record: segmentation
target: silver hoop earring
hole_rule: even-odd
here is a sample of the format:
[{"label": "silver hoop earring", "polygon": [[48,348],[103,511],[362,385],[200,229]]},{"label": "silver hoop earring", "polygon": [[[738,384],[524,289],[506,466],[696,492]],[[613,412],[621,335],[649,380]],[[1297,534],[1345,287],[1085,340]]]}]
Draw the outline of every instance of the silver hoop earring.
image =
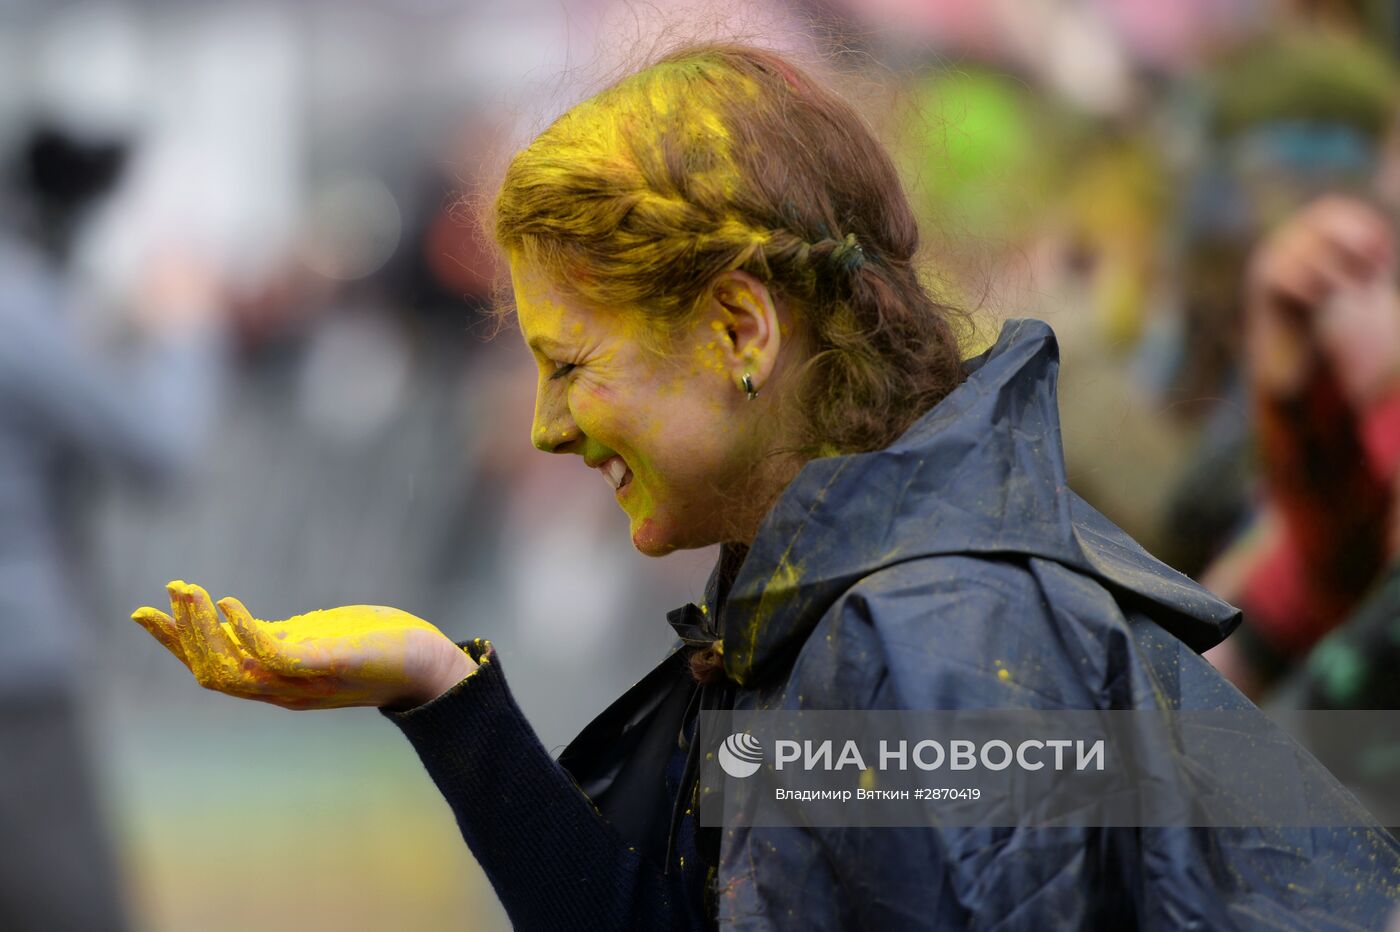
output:
[{"label": "silver hoop earring", "polygon": [[748,400],[753,401],[757,396],[758,392],[754,387],[750,373],[745,373],[742,377],[741,381]]}]

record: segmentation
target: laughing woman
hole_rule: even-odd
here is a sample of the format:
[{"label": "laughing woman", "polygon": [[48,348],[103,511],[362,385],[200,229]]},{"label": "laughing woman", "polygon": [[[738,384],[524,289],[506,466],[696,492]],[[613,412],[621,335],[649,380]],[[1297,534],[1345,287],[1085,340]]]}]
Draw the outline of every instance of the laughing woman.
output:
[{"label": "laughing woman", "polygon": [[486,639],[454,644],[429,623],[394,609],[354,605],[266,623],[229,598],[214,606],[199,586],[171,583],[172,616],[148,607],[134,616],[210,689],[297,709],[376,705],[413,743],[518,929],[763,929],[1376,927],[1396,892],[1400,861],[1394,841],[1370,827],[1305,835],[1306,851],[1284,835],[1126,829],[709,829],[695,819],[696,722],[699,709],[1249,708],[1198,656],[1234,629],[1238,612],[1151,557],[1066,487],[1055,396],[1057,345],[1045,324],[1015,320],[985,354],[963,360],[951,314],[922,289],[915,263],[919,232],[890,160],[856,111],[780,56],[748,47],[682,48],[569,111],[513,158],[495,204],[495,236],[510,264],[519,326],[539,369],[532,442],[542,451],[574,455],[607,478],[644,554],[722,544],[704,601],[669,615],[682,642],[555,760],[540,743],[508,690],[501,658]]}]

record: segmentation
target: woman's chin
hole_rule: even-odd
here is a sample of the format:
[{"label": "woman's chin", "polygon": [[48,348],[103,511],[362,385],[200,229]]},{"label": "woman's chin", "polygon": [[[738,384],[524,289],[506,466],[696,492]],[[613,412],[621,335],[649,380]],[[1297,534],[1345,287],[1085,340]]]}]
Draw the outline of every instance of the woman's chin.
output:
[{"label": "woman's chin", "polygon": [[673,535],[668,533],[664,525],[652,517],[644,517],[632,521],[632,542],[636,550],[647,556],[663,556],[675,551],[679,546]]},{"label": "woman's chin", "polygon": [[699,549],[720,543],[721,539],[691,522],[668,520],[656,515],[633,519],[631,523],[632,542],[636,550],[647,556],[664,556],[679,550]]}]

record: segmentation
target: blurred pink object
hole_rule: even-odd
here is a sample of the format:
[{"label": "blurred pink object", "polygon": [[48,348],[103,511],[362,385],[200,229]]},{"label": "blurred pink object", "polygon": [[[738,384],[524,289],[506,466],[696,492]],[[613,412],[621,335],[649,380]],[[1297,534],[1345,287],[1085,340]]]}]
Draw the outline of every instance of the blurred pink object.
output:
[{"label": "blurred pink object", "polygon": [[928,41],[942,47],[954,47],[966,51],[989,53],[1002,47],[997,3],[978,0],[836,0],[847,13],[873,25],[894,30],[904,41]]},{"label": "blurred pink object", "polygon": [[[1231,38],[1263,20],[1271,6],[1262,0],[1088,0],[1080,12],[1100,17],[1134,59],[1156,65],[1178,65],[1191,61],[1199,50]],[[838,5],[851,15],[878,28],[885,28],[905,42],[923,42],[991,58],[997,58],[1013,41],[1015,21],[1029,16],[1041,20],[1048,14],[1077,12],[1054,0],[837,0]]]},{"label": "blurred pink object", "polygon": [[1176,0],[1166,3],[1155,0],[1092,0],[1096,7],[1134,59],[1157,65],[1181,65],[1193,59],[1196,53],[1211,45],[1231,38],[1260,21],[1269,10],[1269,5],[1259,0]]}]

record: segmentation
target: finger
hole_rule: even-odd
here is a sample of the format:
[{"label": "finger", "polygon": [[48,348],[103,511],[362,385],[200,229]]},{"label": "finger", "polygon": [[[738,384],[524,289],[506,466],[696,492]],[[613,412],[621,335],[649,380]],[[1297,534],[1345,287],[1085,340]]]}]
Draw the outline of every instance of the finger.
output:
[{"label": "finger", "polygon": [[1338,291],[1355,285],[1364,280],[1352,267],[1344,253],[1330,245],[1324,245],[1312,254],[1299,262],[1302,269],[1299,277],[1305,284],[1300,290],[1300,297],[1307,301],[1313,310],[1318,310]]},{"label": "finger", "polygon": [[1319,228],[1334,249],[1343,254],[1348,265],[1358,276],[1370,277],[1391,261],[1394,245],[1392,232],[1384,217],[1372,208],[1358,202],[1345,201],[1331,205],[1319,221]]},{"label": "finger", "polygon": [[179,579],[167,584],[166,588],[170,602],[177,635],[181,642],[190,668],[197,676],[205,664],[207,648],[202,637],[195,628],[191,617],[192,612],[185,594],[185,583]]},{"label": "finger", "polygon": [[237,598],[227,597],[217,603],[237,635],[239,641],[245,650],[269,670],[288,676],[307,676],[315,672],[304,667],[300,658],[289,645],[284,645],[268,631],[268,624],[253,617]]},{"label": "finger", "polygon": [[171,584],[179,596],[176,602],[176,618],[188,625],[199,638],[208,653],[238,656],[238,646],[223,625],[207,592],[199,585],[177,582]]},{"label": "finger", "polygon": [[1314,232],[1304,226],[1281,234],[1261,248],[1252,259],[1249,274],[1251,287],[1261,296],[1272,300],[1280,297],[1291,302],[1307,303],[1312,301],[1309,259],[1320,251],[1322,241]]},{"label": "finger", "polygon": [[1288,309],[1301,309],[1305,315],[1325,302],[1331,293],[1358,280],[1349,266],[1346,255],[1323,237],[1312,231],[1302,230],[1296,235],[1291,246],[1274,257],[1265,272],[1267,289],[1275,300],[1282,300]]},{"label": "finger", "polygon": [[1334,276],[1344,283],[1351,284],[1368,282],[1380,274],[1385,264],[1377,258],[1374,247],[1350,241],[1342,237],[1333,237],[1326,240],[1323,247],[1325,263]]},{"label": "finger", "polygon": [[197,644],[193,652],[200,657],[194,672],[201,685],[223,691],[237,682],[241,677],[246,656],[224,628],[206,591],[199,586],[175,581],[169,587],[177,623],[181,629],[187,644]]},{"label": "finger", "polygon": [[132,614],[131,618],[140,625],[160,643],[188,667],[189,663],[174,619],[165,613],[151,607],[141,607]]}]

